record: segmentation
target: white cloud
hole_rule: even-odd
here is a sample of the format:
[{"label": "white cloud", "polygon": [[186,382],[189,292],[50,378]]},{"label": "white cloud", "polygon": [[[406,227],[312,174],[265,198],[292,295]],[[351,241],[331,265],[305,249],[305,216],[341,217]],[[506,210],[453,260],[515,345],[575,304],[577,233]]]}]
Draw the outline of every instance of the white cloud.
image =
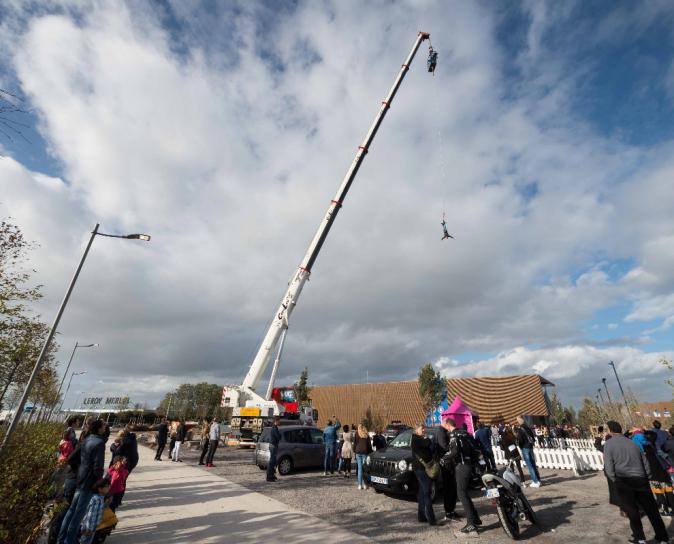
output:
[{"label": "white cloud", "polygon": [[[569,89],[562,84],[546,91],[539,74],[549,67],[545,81],[557,81],[563,65],[549,66],[542,33],[551,16],[543,9],[529,35],[531,56],[519,60],[531,68],[517,97],[503,98],[501,64],[505,54],[495,40],[495,15],[479,4],[458,3],[425,10],[403,3],[388,7],[386,27],[376,6],[356,10],[346,2],[301,4],[297,9],[273,14],[250,2],[235,15],[226,11],[206,17],[179,3],[167,8],[186,31],[162,28],[157,10],[120,3],[97,4],[85,13],[21,14],[23,24],[4,24],[0,37],[11,55],[18,81],[40,116],[42,134],[63,165],[63,182],[30,172],[11,159],[0,161],[1,204],[41,247],[34,256],[48,296],[38,309],[48,317],[54,312],[89,231],[98,220],[107,231],[146,231],[154,236],[150,245],[97,239],[61,328],[63,345],[85,338],[101,342],[101,350],[82,359],[117,388],[126,376],[128,390],[155,397],[158,387],[192,378],[231,382],[241,380],[273,309],[419,28],[428,28],[441,57],[435,78],[425,72],[423,48],[400,90],[319,259],[293,319],[280,379],[289,383],[308,364],[314,383],[360,381],[366,367],[372,380],[412,378],[421,363],[465,351],[501,351],[526,344],[565,345],[578,340],[580,324],[617,300],[635,303],[630,320],[670,318],[666,308],[673,285],[670,247],[672,231],[671,156],[664,147],[644,151],[600,136],[567,109]],[[498,360],[468,369],[558,372],[554,357],[526,357],[519,363]],[[610,278],[602,263],[620,257],[637,263],[623,279]],[[454,241],[440,243],[439,221],[444,210]]]}]

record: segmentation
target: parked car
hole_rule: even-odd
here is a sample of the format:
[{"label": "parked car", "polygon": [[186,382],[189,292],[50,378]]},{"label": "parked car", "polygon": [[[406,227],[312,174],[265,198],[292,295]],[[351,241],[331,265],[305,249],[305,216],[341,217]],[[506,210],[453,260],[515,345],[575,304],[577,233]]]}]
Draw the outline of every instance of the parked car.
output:
[{"label": "parked car", "polygon": [[[297,425],[280,426],[281,439],[277,453],[277,467],[280,475],[289,475],[294,469],[305,468],[322,467],[324,460],[324,452],[323,431],[314,427]],[[264,427],[254,450],[254,462],[261,470],[265,470],[269,461],[270,437],[271,427]]]},{"label": "parked car", "polygon": [[[394,494],[416,494],[418,483],[412,468],[412,462],[411,439],[413,432],[410,428],[400,433],[383,449],[377,450],[367,457],[365,467],[365,474],[374,490],[379,493],[384,492]],[[436,480],[432,482],[431,494],[433,501],[443,487],[442,475]],[[428,427],[425,432],[435,445],[437,440],[438,427]],[[480,475],[476,472],[471,482],[471,487],[478,488],[482,486]]]},{"label": "parked car", "polygon": [[412,429],[411,427],[400,422],[395,421],[387,426],[383,434],[387,442],[389,442],[399,435],[403,431]]}]

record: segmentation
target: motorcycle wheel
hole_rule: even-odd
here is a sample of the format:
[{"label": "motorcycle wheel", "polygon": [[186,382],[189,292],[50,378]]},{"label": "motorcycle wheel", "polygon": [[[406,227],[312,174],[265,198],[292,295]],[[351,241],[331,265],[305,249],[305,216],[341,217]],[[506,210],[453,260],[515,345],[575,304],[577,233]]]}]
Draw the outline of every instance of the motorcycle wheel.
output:
[{"label": "motorcycle wheel", "polygon": [[511,539],[516,540],[518,539],[520,534],[518,522],[516,518],[511,517],[512,504],[508,504],[510,501],[499,500],[496,506],[497,514],[498,516],[504,531]]},{"label": "motorcycle wheel", "polygon": [[529,522],[534,525],[538,525],[538,519],[530,503],[524,494],[522,492],[521,499],[522,503],[524,507],[525,514]]}]

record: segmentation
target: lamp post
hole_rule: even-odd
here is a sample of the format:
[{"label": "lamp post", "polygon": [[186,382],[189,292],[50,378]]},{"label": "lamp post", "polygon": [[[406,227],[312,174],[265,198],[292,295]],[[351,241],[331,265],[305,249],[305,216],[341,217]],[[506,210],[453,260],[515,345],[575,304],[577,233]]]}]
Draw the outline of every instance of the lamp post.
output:
[{"label": "lamp post", "polygon": [[99,226],[98,222],[95,226],[84,252],[69,285],[64,298],[60,306],[55,319],[48,334],[25,388],[20,401],[10,423],[0,447],[0,455],[9,442],[21,417],[23,410],[36,378],[42,366],[61,318],[82,268],[96,235],[108,237],[149,241],[151,237],[146,234],[111,235],[98,232]]},{"label": "lamp post", "polygon": [[[100,345],[97,343],[87,344],[83,345],[79,345],[77,340],[75,346],[72,352],[65,370],[57,392],[56,397],[58,399],[61,390],[76,351],[79,348],[88,348],[97,347]],[[47,418],[48,421],[51,417],[53,410],[53,406]],[[59,411],[61,410],[64,401],[62,401],[59,407]]]},{"label": "lamp post", "polygon": [[606,391],[607,399],[608,399],[609,407],[612,403],[612,402],[609,391],[607,387],[607,382],[606,378],[602,378],[602,382]]},{"label": "lamp post", "polygon": [[632,419],[628,403],[617,372],[614,362],[610,361],[608,364],[612,367],[623,399],[627,412],[627,420],[631,425]]},{"label": "lamp post", "polygon": [[66,391],[64,394],[64,398],[59,409],[60,410],[63,405],[64,402],[67,395],[72,382],[73,376],[86,374],[86,371],[76,372],[73,371],[71,374]]},{"label": "lamp post", "polygon": [[605,404],[601,388],[598,388],[598,399],[601,399],[601,404],[603,405]]}]

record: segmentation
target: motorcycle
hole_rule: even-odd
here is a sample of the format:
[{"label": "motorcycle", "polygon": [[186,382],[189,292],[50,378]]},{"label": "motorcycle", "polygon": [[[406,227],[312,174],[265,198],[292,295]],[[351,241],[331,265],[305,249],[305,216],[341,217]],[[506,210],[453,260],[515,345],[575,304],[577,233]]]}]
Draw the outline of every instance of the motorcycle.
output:
[{"label": "motorcycle", "polygon": [[512,460],[505,468],[499,470],[497,474],[489,473],[482,474],[482,481],[486,489],[485,495],[492,500],[492,504],[496,507],[498,516],[505,533],[511,538],[515,540],[519,538],[520,534],[519,522],[527,520],[534,525],[538,525],[538,521],[534,511],[523,491],[521,482],[514,469]]}]

